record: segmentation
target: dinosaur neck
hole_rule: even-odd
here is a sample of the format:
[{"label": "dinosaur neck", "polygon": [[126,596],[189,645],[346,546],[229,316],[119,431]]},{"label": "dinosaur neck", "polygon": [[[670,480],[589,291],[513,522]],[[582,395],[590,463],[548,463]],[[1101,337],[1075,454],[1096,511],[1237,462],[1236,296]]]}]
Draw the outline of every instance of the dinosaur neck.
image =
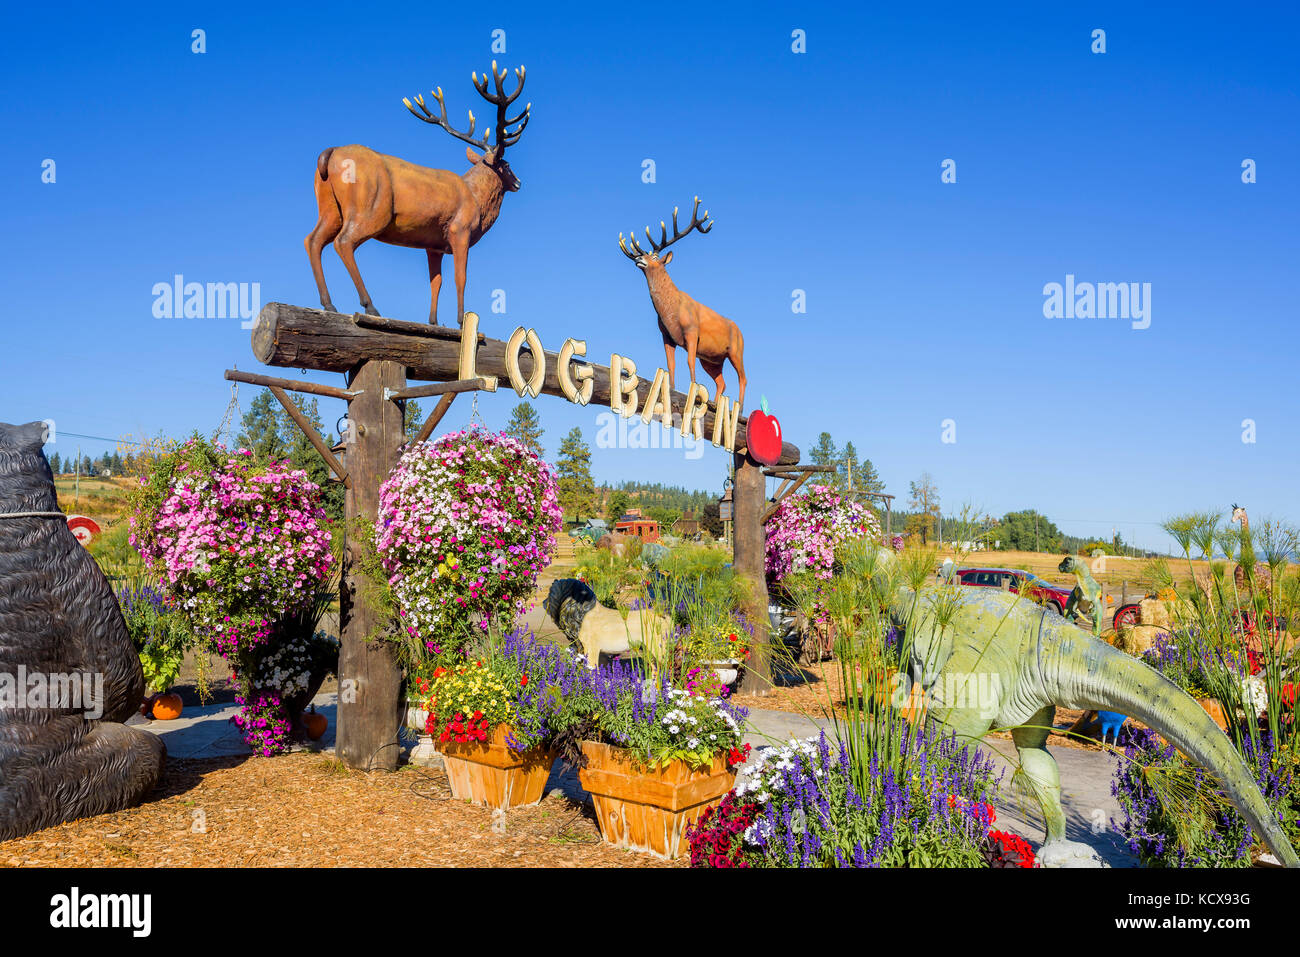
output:
[{"label": "dinosaur neck", "polygon": [[1285,836],[1240,754],[1201,706],[1186,692],[1144,663],[1065,623],[1045,623],[1042,638],[1039,679],[1044,701],[1073,709],[1117,711],[1135,718],[1167,739],[1175,748],[1218,777],[1231,800],[1279,859],[1289,867],[1300,867],[1300,860]]}]

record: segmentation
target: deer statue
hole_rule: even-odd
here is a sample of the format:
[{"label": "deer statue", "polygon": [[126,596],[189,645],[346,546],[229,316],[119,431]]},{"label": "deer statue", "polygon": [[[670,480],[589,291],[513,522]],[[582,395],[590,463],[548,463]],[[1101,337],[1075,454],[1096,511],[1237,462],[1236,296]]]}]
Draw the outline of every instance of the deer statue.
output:
[{"label": "deer statue", "polygon": [[696,230],[703,234],[709,232],[713,224],[706,209],[702,221],[699,216],[700,199],[695,197],[691,223],[682,231],[678,226],[678,208],[673,209],[673,236],[669,239],[666,224],[661,221],[661,240],[655,243],[648,226],[645,231],[651,248],[648,252],[640,246],[633,232],[626,242],[620,232],[619,243],[622,252],[644,272],[664,343],[670,388],[675,376],[675,348],[686,348],[691,384],[695,385],[695,363],[697,356],[704,371],[714,379],[716,387],[715,403],[724,390],[723,366],[725,359],[730,361],[738,376],[739,390],[738,405],[743,406],[746,378],[743,366],[743,336],[737,324],[696,301],[676,287],[664,268],[672,261],[673,253],[660,254],[669,246]]},{"label": "deer statue", "polygon": [[435,117],[420,96],[402,100],[412,114],[469,144],[465,153],[472,166],[462,174],[420,166],[358,145],[328,148],[318,156],[315,189],[319,212],[318,224],[304,240],[324,310],[335,311],[322,272],[321,251],[331,241],[353,280],[366,314],[378,315],[357,268],[354,255],[357,246],[371,238],[395,245],[427,250],[431,297],[429,322],[437,326],[437,302],[442,280],[442,257],[449,252],[454,257],[458,323],[463,321],[467,252],[497,220],[505,191],[517,191],[521,184],[504,157],[507,148],[517,143],[529,119],[531,102],[515,117],[507,117],[509,108],[523,90],[525,67],[515,69],[518,84],[514,92],[506,95],[503,84],[508,72],[492,63],[495,93],[488,91],[488,77],[470,76],[482,98],[496,107],[495,138],[489,148],[489,130],[474,138],[476,119],[470,110],[468,131],[463,133],[449,125],[441,87],[432,93],[441,111]]}]

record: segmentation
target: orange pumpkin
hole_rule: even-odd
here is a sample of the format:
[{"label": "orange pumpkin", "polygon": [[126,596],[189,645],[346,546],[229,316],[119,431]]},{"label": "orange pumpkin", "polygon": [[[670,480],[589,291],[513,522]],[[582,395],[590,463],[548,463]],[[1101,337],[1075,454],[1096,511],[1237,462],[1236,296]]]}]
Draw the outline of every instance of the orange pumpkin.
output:
[{"label": "orange pumpkin", "polygon": [[153,702],[152,710],[153,718],[157,720],[173,720],[180,717],[183,709],[182,698],[177,694],[170,693],[157,695]]},{"label": "orange pumpkin", "polygon": [[328,726],[328,720],[326,716],[315,712],[313,707],[313,710],[302,715],[302,720],[307,732],[308,736],[311,740],[318,740],[323,736]]}]

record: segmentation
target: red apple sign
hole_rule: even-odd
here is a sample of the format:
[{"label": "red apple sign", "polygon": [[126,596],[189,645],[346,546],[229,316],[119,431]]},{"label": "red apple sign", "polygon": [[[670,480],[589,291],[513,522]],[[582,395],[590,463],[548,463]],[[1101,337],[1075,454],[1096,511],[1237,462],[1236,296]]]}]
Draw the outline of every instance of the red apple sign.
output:
[{"label": "red apple sign", "polygon": [[754,413],[748,418],[746,439],[750,455],[758,462],[765,465],[775,465],[780,459],[783,441],[780,424],[776,417],[767,413],[767,401],[764,396],[761,403],[761,410]]}]

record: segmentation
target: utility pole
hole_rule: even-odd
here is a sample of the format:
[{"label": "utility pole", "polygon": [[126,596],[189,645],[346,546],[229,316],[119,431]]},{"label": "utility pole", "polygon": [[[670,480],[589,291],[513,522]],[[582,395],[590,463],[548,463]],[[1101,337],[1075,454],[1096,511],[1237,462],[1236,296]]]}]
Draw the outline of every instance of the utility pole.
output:
[{"label": "utility pole", "polygon": [[1039,551],[1039,534],[1038,515],[1035,511],[1035,552]]},{"label": "utility pole", "polygon": [[77,457],[74,478],[74,508],[79,508],[79,473],[81,457],[81,448],[78,444],[77,451]]}]

